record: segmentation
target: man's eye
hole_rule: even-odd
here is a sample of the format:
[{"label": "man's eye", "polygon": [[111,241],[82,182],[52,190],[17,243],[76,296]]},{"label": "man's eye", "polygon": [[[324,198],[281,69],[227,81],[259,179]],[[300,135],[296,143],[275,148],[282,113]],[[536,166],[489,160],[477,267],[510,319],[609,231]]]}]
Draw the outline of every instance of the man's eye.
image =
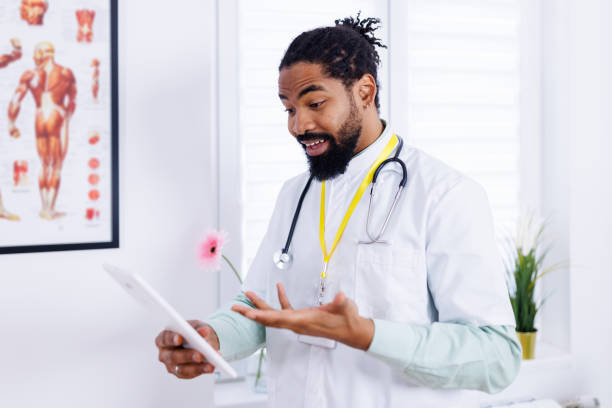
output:
[{"label": "man's eye", "polygon": [[286,110],[285,108],[285,112],[286,112],[291,115],[294,111],[295,110],[291,108],[287,108]]},{"label": "man's eye", "polygon": [[323,101],[319,102],[311,103],[310,106],[312,108],[317,108],[321,106],[324,102],[325,101]]}]

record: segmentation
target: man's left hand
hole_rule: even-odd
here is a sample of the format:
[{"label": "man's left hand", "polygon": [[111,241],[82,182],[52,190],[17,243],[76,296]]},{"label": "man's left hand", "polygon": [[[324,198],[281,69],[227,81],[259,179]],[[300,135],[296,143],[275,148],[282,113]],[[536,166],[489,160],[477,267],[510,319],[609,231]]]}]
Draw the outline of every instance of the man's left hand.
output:
[{"label": "man's left hand", "polygon": [[359,316],[357,306],[354,301],[348,298],[340,291],[331,302],[320,306],[300,309],[293,309],[286,295],[283,285],[278,282],[277,287],[279,300],[282,310],[274,309],[254,293],[249,291],[244,294],[254,303],[255,308],[239,305],[233,305],[231,309],[250,319],[265,326],[286,329],[301,334],[332,339],[361,350],[367,350],[373,338],[374,332],[374,324],[372,320]]}]

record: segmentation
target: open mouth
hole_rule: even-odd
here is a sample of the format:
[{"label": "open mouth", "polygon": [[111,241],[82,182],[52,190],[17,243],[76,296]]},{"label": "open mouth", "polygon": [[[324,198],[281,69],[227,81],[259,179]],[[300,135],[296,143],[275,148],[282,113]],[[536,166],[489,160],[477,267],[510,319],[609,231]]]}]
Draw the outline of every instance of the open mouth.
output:
[{"label": "open mouth", "polygon": [[310,156],[314,156],[322,154],[326,151],[329,144],[327,140],[321,139],[315,139],[311,140],[302,141],[300,142],[306,147],[306,153]]}]

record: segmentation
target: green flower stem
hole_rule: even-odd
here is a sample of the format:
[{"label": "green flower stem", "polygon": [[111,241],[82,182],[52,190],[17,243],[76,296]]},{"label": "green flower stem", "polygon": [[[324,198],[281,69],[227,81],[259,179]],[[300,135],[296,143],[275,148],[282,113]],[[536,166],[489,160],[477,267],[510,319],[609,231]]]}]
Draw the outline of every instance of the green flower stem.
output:
[{"label": "green flower stem", "polygon": [[255,381],[255,386],[257,385],[259,380],[261,376],[261,370],[263,358],[264,349],[262,348],[260,351],[259,361],[258,365],[258,369]]},{"label": "green flower stem", "polygon": [[[263,360],[264,351],[263,347],[260,351],[257,374],[256,376],[255,385],[257,385],[261,377],[261,371]],[[222,254],[222,257],[227,263],[230,267],[241,284],[243,283],[243,281],[240,275],[237,270],[231,262],[226,256]]]},{"label": "green flower stem", "polygon": [[237,278],[242,285],[243,281],[240,275],[234,266],[231,262],[226,256],[222,254],[222,257],[228,264],[233,271]]}]

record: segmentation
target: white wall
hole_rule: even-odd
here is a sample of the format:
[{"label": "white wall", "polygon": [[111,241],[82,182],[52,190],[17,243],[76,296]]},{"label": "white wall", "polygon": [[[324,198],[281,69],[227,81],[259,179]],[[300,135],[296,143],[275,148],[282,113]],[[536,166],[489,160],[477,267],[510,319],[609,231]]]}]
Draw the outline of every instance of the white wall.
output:
[{"label": "white wall", "polygon": [[610,43],[612,32],[609,22],[612,18],[612,3],[607,0],[542,0],[542,132],[542,211],[553,216],[553,229],[557,244],[550,260],[569,260],[569,270],[556,271],[544,278],[545,293],[551,295],[543,310],[542,336],[549,342],[572,351],[571,365],[552,362],[524,373],[503,395],[508,396],[552,397],[561,401],[580,395],[598,396],[604,408],[612,405],[612,375],[610,371],[612,364],[612,297],[609,292],[612,287],[612,163],[610,157],[612,150],[612,50]]},{"label": "white wall", "polygon": [[215,9],[213,0],[179,0],[171,3],[120,1],[120,188],[120,249],[12,255],[0,255],[0,348],[2,355],[0,374],[0,407],[113,407],[212,406],[212,376],[184,382],[169,375],[158,361],[154,338],[160,328],[141,307],[131,300],[99,267],[103,261],[119,264],[140,272],[188,317],[202,317],[213,310],[216,300],[216,278],[199,271],[194,256],[194,246],[201,232],[216,225],[216,176],[214,172],[213,104],[214,90],[212,75],[215,47]]},{"label": "white wall", "polygon": [[603,407],[612,406],[612,375],[610,369],[612,365],[612,297],[610,293],[612,286],[612,183],[610,179],[612,172],[612,116],[612,48],[610,44],[612,33],[609,22],[612,18],[612,6],[608,0],[596,0],[582,1],[574,0],[571,4],[572,25],[569,47],[571,51],[570,67],[571,91],[569,96],[570,106],[570,216],[569,229],[572,269],[570,285],[571,291],[571,340],[577,363],[576,370],[576,386],[583,391],[601,395]]}]

